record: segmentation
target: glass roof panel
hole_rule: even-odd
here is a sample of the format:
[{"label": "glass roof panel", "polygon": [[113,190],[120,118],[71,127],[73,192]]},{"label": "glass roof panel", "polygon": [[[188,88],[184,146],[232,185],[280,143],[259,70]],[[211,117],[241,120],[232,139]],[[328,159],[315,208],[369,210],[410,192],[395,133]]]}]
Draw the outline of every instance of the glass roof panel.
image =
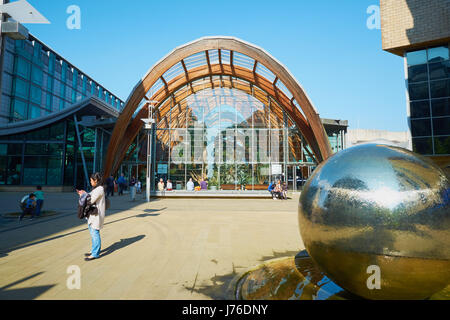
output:
[{"label": "glass roof panel", "polygon": [[274,74],[267,68],[262,64],[260,63],[257,64],[256,73],[259,74],[264,77],[271,82],[273,82],[275,79],[276,78]]},{"label": "glass roof panel", "polygon": [[188,70],[201,66],[203,66],[207,64],[206,58],[205,51],[203,51],[198,53],[197,53],[186,58],[184,60],[186,67]]},{"label": "glass roof panel", "polygon": [[184,74],[184,70],[182,66],[181,62],[179,62],[173,66],[163,74],[163,78],[168,82],[174,78],[179,75]]}]

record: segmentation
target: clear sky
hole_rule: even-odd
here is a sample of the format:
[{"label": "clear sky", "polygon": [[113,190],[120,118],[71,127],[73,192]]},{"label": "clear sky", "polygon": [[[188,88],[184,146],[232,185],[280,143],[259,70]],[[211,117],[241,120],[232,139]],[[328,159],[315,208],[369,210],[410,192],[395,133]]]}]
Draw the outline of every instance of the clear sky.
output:
[{"label": "clear sky", "polygon": [[[377,29],[368,30],[366,22],[370,16],[366,9],[371,5],[379,5],[379,0],[238,0],[197,0],[185,1],[127,0],[27,0],[50,21],[50,25],[26,25],[31,33],[113,93],[125,101],[140,78],[159,60],[176,47],[204,36],[221,35],[234,36],[262,47],[285,65],[302,85],[318,110],[321,117],[348,120],[351,128],[375,129],[395,131],[407,131],[406,103],[403,59],[381,50],[381,31]],[[70,15],[66,11],[70,5],[78,5],[81,11],[81,29],[69,30],[65,24]]]}]

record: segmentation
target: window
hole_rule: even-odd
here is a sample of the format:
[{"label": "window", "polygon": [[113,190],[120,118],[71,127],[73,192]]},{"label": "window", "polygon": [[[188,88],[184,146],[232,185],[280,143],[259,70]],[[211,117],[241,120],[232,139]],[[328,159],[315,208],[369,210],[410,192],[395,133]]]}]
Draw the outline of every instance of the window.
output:
[{"label": "window", "polygon": [[435,153],[438,154],[450,154],[450,136],[446,136],[448,137],[438,137],[434,138]]},{"label": "window", "polygon": [[442,61],[444,62],[440,62],[429,64],[430,75],[430,79],[433,80],[450,78],[450,61]]},{"label": "window", "polygon": [[431,94],[431,98],[433,98],[450,97],[450,79],[448,80],[444,80],[432,81],[430,82]]},{"label": "window", "polygon": [[411,133],[413,137],[426,136],[431,136],[431,123],[430,119],[427,119],[423,120],[411,120]]},{"label": "window", "polygon": [[8,145],[6,144],[0,144],[0,156],[5,156],[7,155],[7,151]]},{"label": "window", "polygon": [[33,85],[31,85],[31,101],[36,103],[39,104],[41,103],[42,94],[42,90],[39,88]]},{"label": "window", "polygon": [[58,185],[62,183],[61,178],[61,169],[63,165],[61,157],[50,157],[48,158],[47,177],[47,185]]},{"label": "window", "polygon": [[29,83],[26,81],[16,77],[15,76],[13,85],[14,89],[14,93],[12,93],[16,96],[21,97],[25,99],[28,99],[28,89]]},{"label": "window", "polygon": [[442,135],[450,135],[450,117],[445,117],[443,118],[434,118],[433,121],[433,128],[434,134],[435,136]]},{"label": "window", "polygon": [[30,117],[28,118],[33,119],[41,117],[42,109],[38,106],[31,104],[30,113]]},{"label": "window", "polygon": [[46,183],[47,159],[49,157],[25,157],[24,169],[23,180],[23,184],[28,185],[45,185]]},{"label": "window", "polygon": [[428,68],[426,64],[421,64],[423,65],[410,66],[408,69],[408,80],[410,83],[415,82],[427,81],[428,79]]},{"label": "window", "polygon": [[410,100],[422,100],[429,99],[428,82],[423,82],[425,83],[411,84],[409,86],[409,92]]},{"label": "window", "polygon": [[52,87],[53,82],[53,78],[49,75],[48,74],[47,81],[47,90],[50,92],[52,92],[53,86]]},{"label": "window", "polygon": [[27,143],[25,147],[25,155],[47,155],[48,151],[48,144],[34,143]]},{"label": "window", "polygon": [[16,60],[16,73],[26,79],[29,79],[29,77],[31,66],[29,62],[24,59],[20,57],[17,57]]},{"label": "window", "polygon": [[27,132],[26,139],[29,140],[33,141],[40,140],[48,140],[49,138],[49,130],[48,128],[49,127],[41,129],[32,131],[28,133]]},{"label": "window", "polygon": [[443,99],[435,99],[431,100],[431,101],[433,116],[450,116],[450,98],[445,98]]},{"label": "window", "polygon": [[12,143],[8,144],[8,153],[6,153],[10,156],[12,155],[16,155],[18,156],[22,155],[22,148],[23,144],[19,143]]},{"label": "window", "polygon": [[35,66],[33,66],[32,70],[32,74],[31,78],[32,82],[36,83],[36,84],[40,85],[42,84],[43,74],[42,70]]},{"label": "window", "polygon": [[407,62],[408,66],[414,65],[423,64],[427,63],[427,55],[426,50],[421,50],[419,51],[409,52],[406,54]]},{"label": "window", "polygon": [[13,113],[13,117],[16,119],[18,119],[22,120],[27,119],[27,103],[20,100],[14,99],[13,100],[12,105]]},{"label": "window", "polygon": [[411,102],[410,105],[411,118],[422,118],[429,117],[430,115],[430,109],[429,100],[423,100],[425,101],[421,101]]},{"label": "window", "polygon": [[449,60],[449,49],[448,47],[440,46],[442,47],[429,48],[428,51],[428,60],[429,62],[433,62],[440,61]]},{"label": "window", "polygon": [[7,184],[12,185],[16,185],[20,184],[20,177],[22,169],[22,157],[10,157],[12,156],[8,157],[7,178]]},{"label": "window", "polygon": [[52,106],[51,101],[52,103],[52,95],[50,93],[46,93],[46,104],[45,104],[47,109],[49,110],[53,109],[50,107]]},{"label": "window", "polygon": [[413,144],[413,148],[414,152],[421,154],[433,154],[433,150],[432,141],[431,137],[429,138],[413,138],[412,140]]}]

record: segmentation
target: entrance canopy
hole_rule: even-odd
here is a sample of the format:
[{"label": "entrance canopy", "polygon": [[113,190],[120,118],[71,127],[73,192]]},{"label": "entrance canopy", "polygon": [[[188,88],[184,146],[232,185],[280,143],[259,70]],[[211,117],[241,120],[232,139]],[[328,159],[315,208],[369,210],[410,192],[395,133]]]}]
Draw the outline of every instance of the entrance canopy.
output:
[{"label": "entrance canopy", "polygon": [[[153,66],[135,87],[129,97],[123,110],[116,123],[110,142],[104,170],[105,176],[116,172],[130,147],[143,125],[142,119],[148,116],[150,101],[158,101],[155,111],[156,123],[168,128],[180,127],[180,119],[186,119],[186,105],[190,103],[188,98],[206,90],[217,92],[218,89],[239,90],[266,105],[272,105],[272,113],[282,119],[284,114],[288,116],[290,121],[298,128],[311,150],[311,156],[317,164],[328,158],[332,153],[328,138],[317,112],[301,86],[283,65],[261,48],[238,39],[229,37],[209,37],[200,39],[177,48]],[[173,117],[175,108],[177,108],[178,116]],[[214,94],[212,99],[216,98],[218,94]]]}]

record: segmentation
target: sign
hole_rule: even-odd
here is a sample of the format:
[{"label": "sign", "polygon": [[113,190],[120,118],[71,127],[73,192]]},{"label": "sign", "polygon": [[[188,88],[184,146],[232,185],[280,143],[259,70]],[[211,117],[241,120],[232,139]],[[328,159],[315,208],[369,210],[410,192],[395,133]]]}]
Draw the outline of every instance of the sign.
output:
[{"label": "sign", "polygon": [[278,164],[274,164],[273,166],[272,164],[272,175],[281,175],[282,173],[282,165]]},{"label": "sign", "polygon": [[158,164],[157,171],[158,174],[167,174],[168,172],[168,165],[166,164]]}]

